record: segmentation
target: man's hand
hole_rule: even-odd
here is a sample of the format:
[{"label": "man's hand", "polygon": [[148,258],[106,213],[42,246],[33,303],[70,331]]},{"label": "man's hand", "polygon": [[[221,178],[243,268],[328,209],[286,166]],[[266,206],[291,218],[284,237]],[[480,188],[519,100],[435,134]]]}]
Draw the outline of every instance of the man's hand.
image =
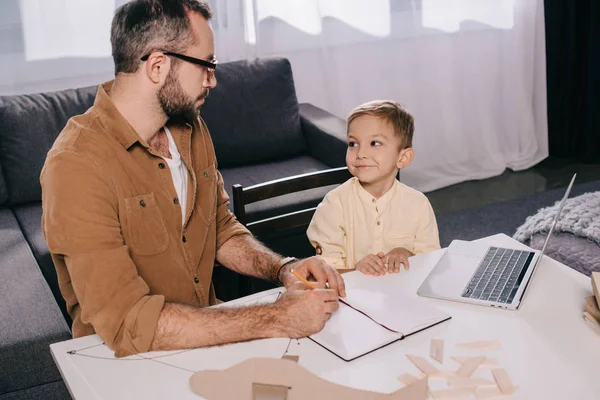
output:
[{"label": "man's hand", "polygon": [[364,257],[356,264],[355,269],[363,273],[363,274],[377,276],[384,275],[386,272],[386,268],[384,260],[381,258],[385,255],[381,252],[376,255],[372,254],[368,255]]},{"label": "man's hand", "polygon": [[339,272],[332,268],[326,263],[318,257],[311,257],[288,264],[283,267],[280,273],[280,280],[287,288],[299,280],[291,273],[291,269],[309,281],[315,281],[314,286],[318,288],[326,288],[326,282],[329,286],[339,297],[346,297],[344,281]]},{"label": "man's hand", "polygon": [[338,293],[331,289],[318,289],[310,290],[302,283],[297,281],[292,284],[278,301],[273,305],[277,310],[277,322],[274,324],[280,326],[274,327],[285,336],[292,338],[300,338],[308,336],[318,332],[322,329],[325,323],[331,316],[331,314],[339,309],[338,297]]},{"label": "man's hand", "polygon": [[389,273],[399,273],[401,264],[403,264],[405,270],[409,270],[409,264],[408,257],[414,256],[414,254],[408,250],[404,248],[399,247],[393,249],[384,256],[382,257]]}]

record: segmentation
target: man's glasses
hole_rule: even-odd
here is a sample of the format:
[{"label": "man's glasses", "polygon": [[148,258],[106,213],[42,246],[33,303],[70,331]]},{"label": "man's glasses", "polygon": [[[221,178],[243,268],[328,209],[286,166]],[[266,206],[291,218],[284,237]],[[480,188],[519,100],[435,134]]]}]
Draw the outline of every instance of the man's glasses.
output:
[{"label": "man's glasses", "polygon": [[[198,65],[203,66],[209,73],[213,74],[216,69],[218,61],[214,59],[210,62],[205,60],[196,58],[181,54],[177,53],[162,51],[162,53],[166,55],[175,57],[188,62]],[[149,58],[150,54],[148,54],[140,58],[142,61],[146,61]]]}]

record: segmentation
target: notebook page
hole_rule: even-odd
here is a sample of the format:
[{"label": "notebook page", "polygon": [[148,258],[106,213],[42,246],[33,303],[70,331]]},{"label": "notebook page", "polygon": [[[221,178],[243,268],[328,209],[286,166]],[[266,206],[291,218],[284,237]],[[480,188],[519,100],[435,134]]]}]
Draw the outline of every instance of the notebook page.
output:
[{"label": "notebook page", "polygon": [[401,339],[402,335],[391,331],[374,322],[370,319],[362,314],[340,302],[340,307],[338,311],[332,314],[331,318],[327,321],[323,329],[310,337],[313,340],[345,360],[350,360],[397,340]]},{"label": "notebook page", "polygon": [[367,276],[354,276],[347,280],[347,297],[340,300],[359,311],[378,323],[389,329],[406,335],[410,334],[447,319],[451,317],[447,313],[430,306],[422,299],[414,299],[402,293],[397,286],[398,275],[377,277]]}]

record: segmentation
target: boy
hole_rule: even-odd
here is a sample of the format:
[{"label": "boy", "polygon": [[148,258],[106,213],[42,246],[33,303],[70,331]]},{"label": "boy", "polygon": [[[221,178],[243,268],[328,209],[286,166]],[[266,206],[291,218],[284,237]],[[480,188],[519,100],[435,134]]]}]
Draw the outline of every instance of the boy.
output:
[{"label": "boy", "polygon": [[398,273],[402,264],[408,271],[408,256],[440,249],[437,223],[429,201],[423,194],[399,182],[396,178],[398,171],[411,163],[414,156],[412,145],[414,119],[400,104],[390,101],[372,101],[355,108],[349,116],[347,125],[348,143],[346,162],[350,172],[354,177],[327,194],[317,209],[307,231],[308,238],[318,254],[334,268],[345,270],[356,269],[368,275],[378,276],[387,273]]}]

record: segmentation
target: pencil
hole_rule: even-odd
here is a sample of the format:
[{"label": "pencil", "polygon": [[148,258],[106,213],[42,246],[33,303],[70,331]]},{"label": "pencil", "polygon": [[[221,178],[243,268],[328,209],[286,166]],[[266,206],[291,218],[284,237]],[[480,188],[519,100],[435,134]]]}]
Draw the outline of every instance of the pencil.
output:
[{"label": "pencil", "polygon": [[317,289],[312,284],[292,269],[290,272],[298,279],[312,289]]}]

